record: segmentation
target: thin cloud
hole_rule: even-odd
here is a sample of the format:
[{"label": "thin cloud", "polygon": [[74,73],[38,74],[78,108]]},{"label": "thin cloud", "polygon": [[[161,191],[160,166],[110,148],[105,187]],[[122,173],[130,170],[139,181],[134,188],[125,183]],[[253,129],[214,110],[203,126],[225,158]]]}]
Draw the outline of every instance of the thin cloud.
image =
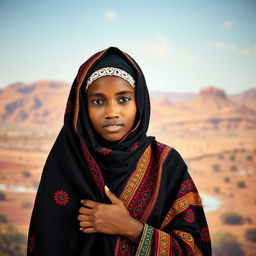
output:
[{"label": "thin cloud", "polygon": [[115,20],[116,18],[116,13],[113,11],[106,11],[104,15],[106,20],[111,21]]},{"label": "thin cloud", "polygon": [[156,36],[156,40],[154,41],[155,42],[147,41],[142,44],[142,48],[151,55],[155,57],[159,57],[161,58],[170,56],[171,52],[172,52],[172,48],[171,44],[168,40],[165,35],[161,34],[159,34]]},{"label": "thin cloud", "polygon": [[225,21],[222,25],[224,29],[227,29],[228,30],[233,28],[233,22],[229,21]]},{"label": "thin cloud", "polygon": [[232,51],[234,51],[238,48],[234,45],[228,44],[224,42],[220,41],[212,41],[210,42],[209,42],[205,45],[209,48],[218,49],[216,50],[221,50],[229,52]]},{"label": "thin cloud", "polygon": [[256,54],[256,44],[255,46],[244,48],[241,50],[241,54],[244,56],[255,56]]}]

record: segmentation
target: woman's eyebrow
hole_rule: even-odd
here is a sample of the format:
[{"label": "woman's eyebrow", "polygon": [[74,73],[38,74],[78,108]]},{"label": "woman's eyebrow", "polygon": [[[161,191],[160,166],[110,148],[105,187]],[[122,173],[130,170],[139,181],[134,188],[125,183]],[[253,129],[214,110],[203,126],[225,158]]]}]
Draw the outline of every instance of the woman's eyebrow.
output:
[{"label": "woman's eyebrow", "polygon": [[120,91],[122,92],[117,92],[116,95],[130,94],[134,94],[134,92],[130,91]]},{"label": "woman's eyebrow", "polygon": [[89,94],[88,97],[100,97],[105,95],[101,93],[91,93],[93,94]]},{"label": "woman's eyebrow", "polygon": [[[133,94],[135,93],[131,91],[121,91],[114,94],[118,95]],[[95,92],[97,93],[92,93],[87,96],[90,97],[102,97],[105,95],[101,93],[99,93]]]}]

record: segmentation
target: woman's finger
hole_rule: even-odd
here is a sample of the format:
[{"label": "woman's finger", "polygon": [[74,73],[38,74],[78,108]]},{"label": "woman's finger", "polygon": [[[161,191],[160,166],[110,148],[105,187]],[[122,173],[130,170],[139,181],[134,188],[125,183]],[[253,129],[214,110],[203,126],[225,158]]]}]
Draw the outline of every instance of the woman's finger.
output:
[{"label": "woman's finger", "polygon": [[80,223],[80,227],[85,228],[89,228],[93,227],[92,223],[89,221],[81,221]]},{"label": "woman's finger", "polygon": [[117,197],[116,196],[116,195],[112,193],[106,185],[105,184],[104,190],[105,188],[105,192],[107,196],[111,201],[113,204],[118,204],[122,201]]},{"label": "woman's finger", "polygon": [[91,215],[93,210],[89,208],[84,207],[80,207],[79,212],[79,213],[87,215]]},{"label": "woman's finger", "polygon": [[92,217],[89,215],[80,214],[80,216],[79,214],[77,219],[80,221],[92,221]]},{"label": "woman's finger", "polygon": [[89,200],[85,199],[87,200],[81,200],[81,203],[85,206],[90,208],[94,208],[97,204],[100,204],[94,201]]},{"label": "woman's finger", "polygon": [[97,232],[95,228],[80,228],[81,231],[85,233],[96,233]]}]

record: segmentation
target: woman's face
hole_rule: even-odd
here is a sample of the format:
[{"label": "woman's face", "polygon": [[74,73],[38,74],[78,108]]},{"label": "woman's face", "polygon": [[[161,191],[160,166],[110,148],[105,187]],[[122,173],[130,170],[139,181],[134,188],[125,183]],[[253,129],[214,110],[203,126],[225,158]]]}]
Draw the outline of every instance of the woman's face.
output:
[{"label": "woman's face", "polygon": [[135,90],[128,82],[121,78],[113,76],[106,76],[98,79],[93,82],[89,87],[87,91],[88,111],[91,122],[94,128],[98,133],[103,138],[108,141],[119,141],[130,131],[133,126],[135,120],[136,114],[137,109],[135,99]]}]

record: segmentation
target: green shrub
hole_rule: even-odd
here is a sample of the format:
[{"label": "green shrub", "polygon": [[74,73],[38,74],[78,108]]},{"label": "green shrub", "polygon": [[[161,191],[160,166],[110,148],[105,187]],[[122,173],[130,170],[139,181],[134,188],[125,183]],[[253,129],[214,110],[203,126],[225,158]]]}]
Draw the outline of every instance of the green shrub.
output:
[{"label": "green shrub", "polygon": [[1,214],[0,215],[0,224],[3,223],[7,223],[8,221],[7,217],[5,215]]},{"label": "green shrub", "polygon": [[213,255],[216,256],[242,256],[245,254],[244,253],[239,242],[237,240],[235,236],[229,233],[217,233],[212,236],[213,251]]},{"label": "green shrub", "polygon": [[26,236],[18,232],[15,227],[11,224],[1,224],[0,227],[0,255],[3,256],[21,256],[26,255]]},{"label": "green shrub", "polygon": [[39,181],[37,180],[32,180],[32,183],[33,187],[37,189],[39,185]]},{"label": "green shrub", "polygon": [[232,171],[236,171],[237,170],[237,166],[233,165],[231,166],[230,167],[231,172]]},{"label": "green shrub", "polygon": [[213,191],[216,193],[220,193],[220,187],[217,186],[213,188]]},{"label": "green shrub", "polygon": [[238,181],[237,183],[237,187],[240,188],[245,188],[246,186],[245,182],[243,181]]},{"label": "green shrub", "polygon": [[217,172],[218,171],[220,170],[220,165],[218,164],[213,164],[212,167],[213,170]]},{"label": "green shrub", "polygon": [[247,229],[245,232],[245,238],[251,242],[252,242],[256,243],[256,228],[249,228],[251,229]]},{"label": "green shrub", "polygon": [[224,177],[224,181],[227,183],[231,182],[230,181],[230,177]]},{"label": "green shrub", "polygon": [[31,172],[28,170],[23,170],[22,173],[23,177],[27,177],[25,178],[31,177]]},{"label": "green shrub", "polygon": [[253,160],[253,156],[252,155],[248,155],[247,157],[247,161],[248,159],[249,161]]},{"label": "green shrub", "polygon": [[242,216],[237,213],[233,212],[226,212],[221,215],[221,219],[224,224],[234,225],[238,225],[243,224],[243,222],[244,220]]},{"label": "green shrub", "polygon": [[0,191],[0,200],[5,200],[6,198],[6,196],[4,192]]},{"label": "green shrub", "polygon": [[235,161],[236,159],[235,153],[234,155],[233,153],[230,157],[231,162],[232,161]]},{"label": "green shrub", "polygon": [[252,218],[250,217],[244,217],[243,220],[244,223],[252,224]]},{"label": "green shrub", "polygon": [[30,201],[22,201],[21,203],[21,207],[27,209],[27,208],[31,208],[32,206],[32,202]]}]

